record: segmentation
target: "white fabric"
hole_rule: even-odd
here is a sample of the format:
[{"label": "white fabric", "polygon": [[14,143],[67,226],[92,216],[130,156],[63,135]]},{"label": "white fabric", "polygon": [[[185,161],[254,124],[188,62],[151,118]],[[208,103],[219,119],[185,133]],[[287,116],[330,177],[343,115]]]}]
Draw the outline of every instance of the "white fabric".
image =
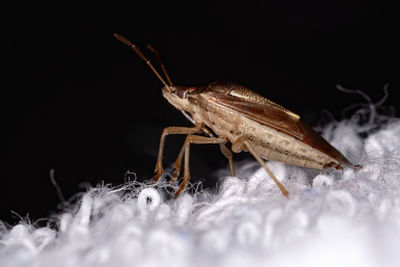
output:
[{"label": "white fabric", "polygon": [[[256,165],[255,161],[244,164],[238,169],[239,177],[224,177],[214,191],[203,191],[192,184],[192,191],[181,195],[177,200],[169,200],[168,194],[175,189],[166,182],[153,186],[132,181],[120,187],[100,186],[91,189],[76,203],[55,218],[57,226],[37,228],[24,221],[8,230],[0,221],[0,267],[17,266],[91,266],[95,267],[106,266],[224,266],[228,267],[243,266],[353,266],[400,266],[400,120],[368,113],[373,119],[360,127],[355,118],[332,124],[324,128],[323,135],[355,163],[363,165],[361,170],[355,172],[351,169],[319,171],[290,166],[277,162],[268,162],[269,166],[290,192],[290,200],[285,199],[263,169],[252,171]],[[364,139],[358,134],[367,134]],[[366,116],[365,112],[358,116]]]}]

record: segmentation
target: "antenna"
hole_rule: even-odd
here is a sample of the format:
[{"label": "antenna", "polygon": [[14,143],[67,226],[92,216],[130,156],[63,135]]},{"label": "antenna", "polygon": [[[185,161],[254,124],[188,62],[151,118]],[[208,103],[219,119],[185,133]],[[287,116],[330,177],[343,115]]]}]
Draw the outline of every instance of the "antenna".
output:
[{"label": "antenna", "polygon": [[160,65],[164,74],[166,77],[170,85],[174,85],[173,84],[168,74],[162,61],[160,55],[159,57],[159,52],[155,49],[149,44],[147,44],[148,49],[155,54],[156,58]]},{"label": "antenna", "polygon": [[146,63],[156,75],[163,84],[172,91],[172,90],[170,87],[161,76],[154,67],[150,61],[151,60],[148,60],[137,46],[127,39],[119,34],[115,33],[114,32],[114,37],[125,44],[131,47],[141,59],[143,59]]}]

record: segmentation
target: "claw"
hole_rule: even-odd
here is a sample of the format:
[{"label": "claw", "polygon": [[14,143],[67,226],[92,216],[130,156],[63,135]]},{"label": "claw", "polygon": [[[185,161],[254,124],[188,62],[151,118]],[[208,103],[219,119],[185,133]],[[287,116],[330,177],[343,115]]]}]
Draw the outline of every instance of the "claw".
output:
[{"label": "claw", "polygon": [[363,166],[361,165],[353,165],[352,168],[356,171],[357,171],[363,168]]},{"label": "claw", "polygon": [[188,182],[189,182],[190,178],[191,177],[187,177],[185,178],[184,176],[184,180],[181,184],[176,192],[175,191],[174,199],[176,199],[180,194],[181,193],[185,190]]},{"label": "claw", "polygon": [[156,174],[153,178],[154,179],[152,179],[154,183],[158,182],[158,180],[159,180],[161,176],[164,171],[162,167],[161,169],[158,168],[155,170]]},{"label": "claw", "polygon": [[177,199],[182,191],[183,191],[185,187],[182,188],[182,186],[180,187],[179,188],[175,193],[174,195],[174,199]]},{"label": "claw", "polygon": [[171,181],[174,183],[176,183],[178,179],[180,172],[180,170],[176,169],[175,170],[172,176]]}]

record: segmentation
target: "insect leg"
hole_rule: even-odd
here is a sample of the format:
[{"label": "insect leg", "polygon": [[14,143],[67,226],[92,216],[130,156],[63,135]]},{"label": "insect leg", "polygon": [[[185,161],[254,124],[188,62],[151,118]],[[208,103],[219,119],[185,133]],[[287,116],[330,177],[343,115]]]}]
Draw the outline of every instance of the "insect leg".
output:
[{"label": "insect leg", "polygon": [[[236,176],[233,163],[232,151],[223,143],[220,143],[220,148],[223,155],[228,159],[230,168],[231,176]],[[172,178],[172,182],[176,182],[179,176],[182,164],[183,154],[184,156],[184,150],[185,144],[184,144],[181,149],[179,154],[175,162],[174,167],[175,169]],[[215,137],[207,128],[203,127],[202,131],[210,137]]]},{"label": "insect leg", "polygon": [[175,162],[174,164],[174,168],[175,168],[171,181],[175,183],[177,180],[179,176],[182,164],[182,161],[185,149],[185,143],[184,143]]},{"label": "insect leg", "polygon": [[285,196],[287,199],[289,194],[286,188],[283,186],[265,163],[263,159],[259,156],[251,144],[245,138],[241,137],[232,145],[233,149],[234,152],[239,151],[243,148],[245,147],[253,156],[260,164],[263,167],[279,188],[284,196]]},{"label": "insect leg", "polygon": [[[222,154],[228,159],[231,175],[232,176],[236,176],[233,163],[233,154],[231,150],[223,143],[219,144]],[[172,182],[176,182],[179,176],[182,164],[182,161],[185,149],[185,144],[184,144],[181,149],[179,154],[174,164],[174,168],[175,168],[172,178]]]},{"label": "insect leg", "polygon": [[233,163],[233,154],[231,150],[223,143],[221,143],[219,144],[222,154],[228,159],[231,175],[232,176],[236,176]]},{"label": "insect leg", "polygon": [[173,127],[175,126],[165,128],[161,134],[160,143],[157,160],[154,172],[156,173],[156,174],[153,179],[154,182],[157,182],[163,172],[162,159],[165,141],[166,136],[172,134],[193,134],[199,132],[201,129],[201,125],[197,125],[194,127],[190,127],[192,128],[186,127]]},{"label": "insect leg", "polygon": [[222,143],[227,141],[228,140],[224,137],[207,137],[195,135],[188,135],[186,138],[184,146],[184,152],[185,156],[184,161],[184,177],[183,181],[178,189],[175,194],[175,198],[179,196],[179,195],[186,187],[186,186],[190,179],[189,161],[190,145],[191,143],[196,144],[217,144]]}]

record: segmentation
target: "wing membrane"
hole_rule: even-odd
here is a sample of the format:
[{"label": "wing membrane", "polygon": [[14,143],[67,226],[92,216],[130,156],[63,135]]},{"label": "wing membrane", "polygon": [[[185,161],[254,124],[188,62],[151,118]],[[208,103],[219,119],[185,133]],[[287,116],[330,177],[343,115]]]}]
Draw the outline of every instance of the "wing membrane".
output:
[{"label": "wing membrane", "polygon": [[256,103],[233,96],[229,95],[218,95],[209,100],[212,101],[223,106],[236,111],[240,113],[250,119],[259,123],[283,132],[296,138],[303,140],[304,138],[304,131],[301,124],[297,118],[292,116],[283,110],[276,107],[272,105]]}]

